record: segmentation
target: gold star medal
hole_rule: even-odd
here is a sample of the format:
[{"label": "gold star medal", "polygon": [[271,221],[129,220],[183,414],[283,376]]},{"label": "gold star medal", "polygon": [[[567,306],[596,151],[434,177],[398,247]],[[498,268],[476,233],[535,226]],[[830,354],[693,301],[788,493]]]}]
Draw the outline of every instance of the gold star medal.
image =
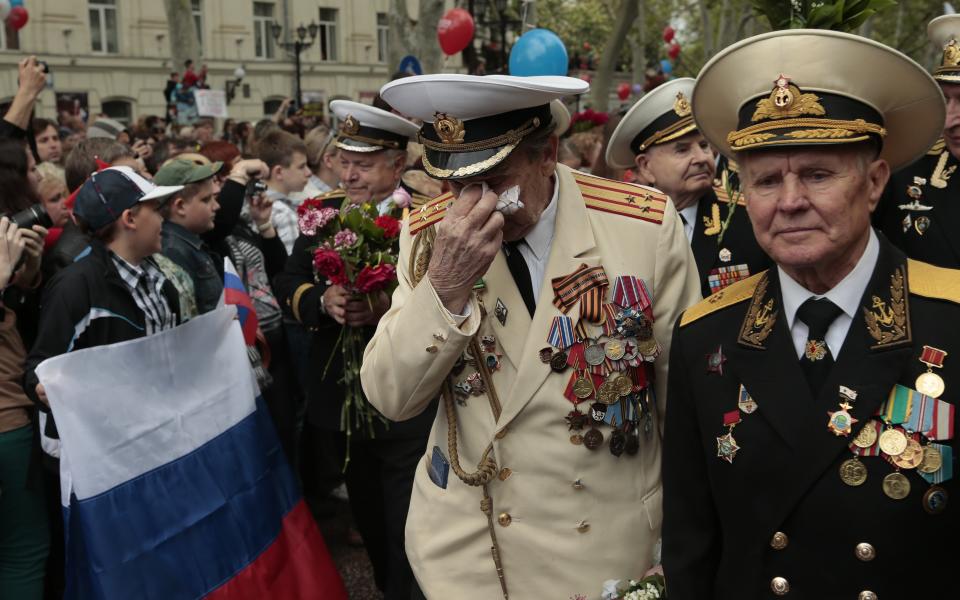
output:
[{"label": "gold star medal", "polygon": [[828,429],[837,436],[849,436],[852,431],[852,425],[860,421],[852,417],[849,412],[852,408],[851,402],[855,402],[858,393],[842,384],[839,389],[841,400],[838,411],[829,412]]},{"label": "gold star medal", "polygon": [[739,410],[733,410],[724,414],[723,419],[724,426],[728,427],[727,433],[716,438],[717,442],[717,457],[732,464],[733,461],[740,448],[733,436],[732,432],[735,426],[740,423],[740,419]]}]

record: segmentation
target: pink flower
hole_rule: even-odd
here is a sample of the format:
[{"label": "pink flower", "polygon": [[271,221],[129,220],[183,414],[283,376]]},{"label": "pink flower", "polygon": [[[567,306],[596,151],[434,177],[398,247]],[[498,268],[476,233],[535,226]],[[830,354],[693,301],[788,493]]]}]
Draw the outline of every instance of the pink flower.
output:
[{"label": "pink flower", "polygon": [[302,205],[298,209],[298,225],[302,233],[306,235],[316,235],[317,231],[323,228],[334,218],[338,215],[337,210],[332,208],[318,208],[314,206],[308,206]]},{"label": "pink flower", "polygon": [[343,229],[335,234],[334,239],[334,245],[338,248],[345,248],[354,245],[357,241],[358,237],[351,229]]},{"label": "pink flower", "polygon": [[406,189],[401,186],[394,191],[392,195],[392,202],[399,208],[406,208],[410,206],[412,202],[412,198],[410,193]]}]

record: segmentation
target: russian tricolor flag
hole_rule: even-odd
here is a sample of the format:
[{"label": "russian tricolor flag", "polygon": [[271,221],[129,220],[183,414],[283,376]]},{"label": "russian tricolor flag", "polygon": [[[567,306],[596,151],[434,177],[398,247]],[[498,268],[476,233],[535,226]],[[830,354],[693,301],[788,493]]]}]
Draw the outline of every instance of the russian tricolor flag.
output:
[{"label": "russian tricolor flag", "polygon": [[67,551],[67,599],[106,599],[171,600],[204,598],[231,599],[346,599],[346,592],[283,454],[269,416],[258,397],[234,309],[227,306],[198,317],[177,328],[142,339],[74,352],[45,361],[37,370],[51,404],[62,440],[61,475]]},{"label": "russian tricolor flag", "polygon": [[237,312],[245,342],[249,346],[255,345],[258,326],[258,319],[255,309],[243,283],[229,258],[224,258],[224,294],[223,299],[226,305],[237,305]]}]

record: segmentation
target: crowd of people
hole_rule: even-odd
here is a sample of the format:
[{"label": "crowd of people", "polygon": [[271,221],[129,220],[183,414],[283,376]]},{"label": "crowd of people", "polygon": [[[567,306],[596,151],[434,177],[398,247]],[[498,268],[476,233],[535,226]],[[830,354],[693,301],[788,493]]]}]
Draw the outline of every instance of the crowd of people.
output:
[{"label": "crowd of people", "polygon": [[[564,102],[590,88],[582,79],[395,75],[371,104],[332,101],[329,120],[302,116],[284,103],[274,116],[254,123],[148,115],[129,126],[109,118],[32,117],[45,76],[34,56],[20,61],[18,90],[0,130],[0,598],[62,598],[65,584],[57,425],[36,368],[48,358],[167,331],[219,307],[228,259],[253,303],[259,327],[247,356],[281,443],[316,516],[332,514],[339,497],[351,503],[353,543],[364,546],[384,598],[657,598],[666,586],[672,598],[860,598],[947,597],[957,590],[946,574],[956,526],[954,429],[957,333],[949,328],[960,306],[954,170],[960,156],[960,16],[935,19],[930,34],[946,51],[933,76],[897,51],[854,35],[805,29],[763,34],[720,52],[697,77],[667,80],[612,116],[586,111],[571,116]],[[334,250],[318,224],[359,204],[386,220],[378,236],[397,239],[396,292],[359,292],[346,275],[326,276],[318,250]],[[206,79],[189,64],[180,82],[173,75],[164,96],[171,102]],[[358,373],[342,351],[345,328],[357,332],[366,348]],[[378,418],[356,428],[358,387]],[[366,243],[346,229],[331,242],[339,247]],[[864,64],[890,73],[881,83]],[[405,223],[392,232],[390,214]]]}]

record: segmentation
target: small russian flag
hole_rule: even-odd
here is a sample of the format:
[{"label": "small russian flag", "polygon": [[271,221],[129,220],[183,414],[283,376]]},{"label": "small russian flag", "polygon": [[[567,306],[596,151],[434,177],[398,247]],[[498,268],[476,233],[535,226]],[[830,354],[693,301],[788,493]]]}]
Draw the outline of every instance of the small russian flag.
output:
[{"label": "small russian flag", "polygon": [[242,281],[229,258],[224,258],[224,300],[225,304],[237,306],[238,316],[246,345],[254,346],[256,342],[256,334],[259,326],[256,311]]}]

